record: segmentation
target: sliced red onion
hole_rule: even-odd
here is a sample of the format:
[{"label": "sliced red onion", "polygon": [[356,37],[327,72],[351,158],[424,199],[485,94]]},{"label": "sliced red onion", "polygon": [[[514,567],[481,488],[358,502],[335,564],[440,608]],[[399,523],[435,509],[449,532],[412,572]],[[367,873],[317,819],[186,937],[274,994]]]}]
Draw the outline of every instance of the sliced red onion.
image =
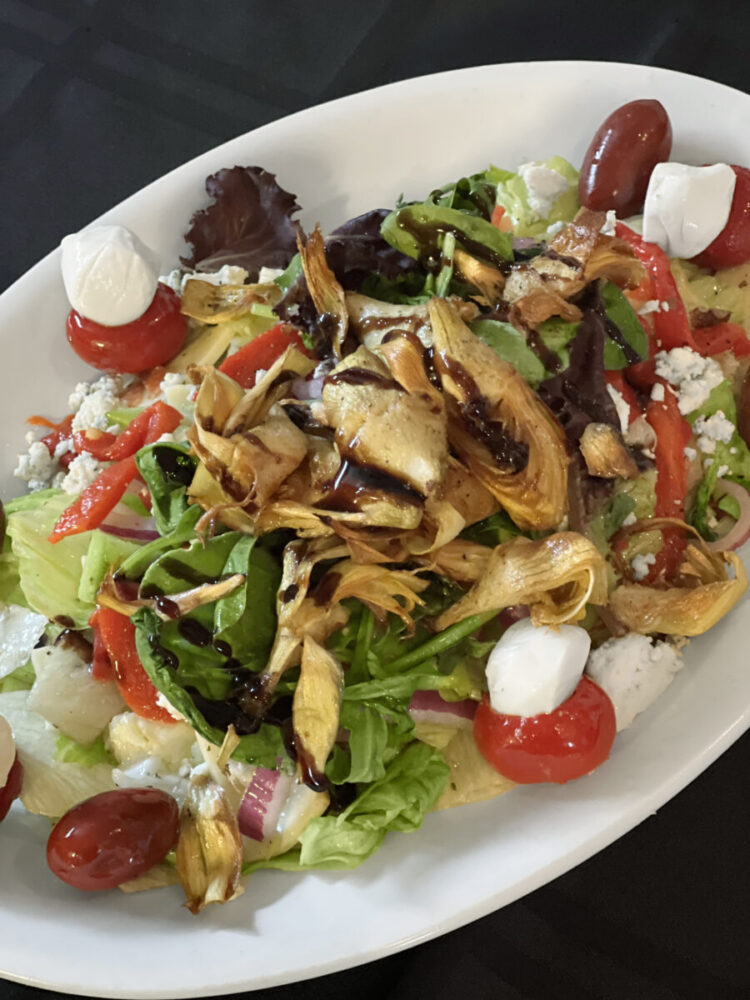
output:
[{"label": "sliced red onion", "polygon": [[160,537],[159,532],[154,529],[141,529],[121,527],[107,523],[102,523],[99,528],[104,532],[122,538],[137,541],[151,541]]},{"label": "sliced red onion", "polygon": [[297,399],[302,400],[309,400],[320,399],[322,395],[324,376],[319,377],[303,378],[296,379],[291,383],[290,390],[292,396]]},{"label": "sliced red onion", "polygon": [[531,608],[527,605],[521,604],[507,607],[500,612],[498,616],[498,621],[504,628],[508,628],[523,618],[529,617]]},{"label": "sliced red onion", "polygon": [[470,699],[454,702],[445,701],[437,691],[427,690],[414,692],[409,705],[409,714],[415,722],[419,722],[443,725],[461,729],[472,729],[474,716],[477,708],[477,702]]},{"label": "sliced red onion", "polygon": [[258,767],[245,792],[238,811],[238,823],[242,834],[260,842],[266,841],[275,833],[282,808],[289,795],[294,781],[293,776],[283,774],[279,771]]},{"label": "sliced red onion", "polygon": [[708,544],[708,548],[713,551],[735,550],[744,544],[750,537],[750,493],[743,487],[736,483],[722,479],[717,482],[717,489],[732,497],[738,502],[740,509],[739,517],[728,533],[715,541]]},{"label": "sliced red onion", "polygon": [[100,526],[104,532],[123,538],[141,541],[150,541],[160,537],[156,530],[154,520],[150,517],[144,517],[134,511],[121,501],[113,509]]}]

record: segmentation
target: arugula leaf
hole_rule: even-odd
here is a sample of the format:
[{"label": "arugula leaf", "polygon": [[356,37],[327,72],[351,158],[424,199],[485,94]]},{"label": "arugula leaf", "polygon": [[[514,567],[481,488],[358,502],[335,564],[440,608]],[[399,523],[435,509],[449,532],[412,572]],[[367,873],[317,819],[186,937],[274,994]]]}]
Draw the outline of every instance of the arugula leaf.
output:
[{"label": "arugula leaf", "polygon": [[446,185],[431,192],[426,200],[436,205],[460,210],[466,214],[478,216],[490,221],[495,206],[496,192],[496,182],[491,179],[490,175],[491,171],[485,171],[467,177],[463,177],[453,183]]},{"label": "arugula leaf", "polygon": [[169,443],[157,443],[141,449],[136,456],[136,463],[139,471],[149,489],[152,501],[152,514],[158,531],[163,535],[175,529],[188,507],[187,492],[197,467],[197,460],[187,452],[185,447]]}]

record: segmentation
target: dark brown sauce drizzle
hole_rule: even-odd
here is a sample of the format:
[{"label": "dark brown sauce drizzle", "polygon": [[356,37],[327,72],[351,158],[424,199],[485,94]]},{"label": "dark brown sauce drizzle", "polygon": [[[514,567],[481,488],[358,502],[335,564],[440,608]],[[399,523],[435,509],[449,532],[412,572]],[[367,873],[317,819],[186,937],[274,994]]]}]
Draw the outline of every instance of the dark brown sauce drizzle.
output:
[{"label": "dark brown sauce drizzle", "polygon": [[562,365],[559,355],[547,347],[536,330],[529,330],[525,332],[528,346],[532,349],[544,366],[546,370],[553,374],[557,372],[561,369]]},{"label": "dark brown sauce drizzle", "polygon": [[316,606],[322,606],[329,603],[335,592],[341,579],[341,574],[335,571],[331,570],[324,575],[315,590],[314,597],[314,602]]},{"label": "dark brown sauce drizzle", "polygon": [[213,646],[219,654],[228,658],[232,656],[232,649],[229,643],[223,640],[214,637],[213,642]]},{"label": "dark brown sauce drizzle", "polygon": [[87,663],[91,662],[93,658],[93,644],[79,632],[71,628],[66,628],[54,639],[54,645],[70,650],[75,651],[82,660]]},{"label": "dark brown sauce drizzle", "polygon": [[473,239],[457,227],[443,222],[435,222],[421,223],[412,218],[407,211],[401,211],[397,217],[397,224],[412,235],[419,245],[424,256],[423,263],[428,270],[439,271],[442,262],[441,258],[440,239],[447,233],[452,233],[464,249],[478,259],[485,261],[499,268],[507,267],[508,262],[501,256],[481,242]]},{"label": "dark brown sauce drizzle", "polygon": [[211,645],[213,640],[213,636],[210,630],[194,619],[185,617],[180,619],[177,627],[180,635],[190,644],[199,647],[205,647]]},{"label": "dark brown sauce drizzle", "polygon": [[283,408],[291,421],[302,431],[311,436],[323,438],[332,441],[334,436],[333,430],[317,422],[313,417],[309,406],[301,403],[284,403]]},{"label": "dark brown sauce drizzle", "polygon": [[281,593],[280,597],[281,603],[287,603],[292,601],[297,595],[299,591],[299,587],[297,583],[292,583]]},{"label": "dark brown sauce drizzle", "polygon": [[475,381],[462,365],[454,359],[442,356],[441,361],[451,377],[461,389],[465,401],[458,404],[460,412],[466,426],[489,451],[497,464],[505,470],[517,473],[523,470],[528,463],[529,451],[527,444],[515,440],[508,432],[502,422],[491,420],[488,411],[488,404],[486,398],[482,396]]},{"label": "dark brown sauce drizzle", "polygon": [[65,615],[58,615],[52,620],[57,624],[61,626],[65,629],[75,629],[75,623],[73,619],[69,616]]},{"label": "dark brown sauce drizzle", "polygon": [[317,769],[311,755],[304,746],[298,736],[295,734],[294,741],[297,757],[297,761],[299,765],[303,782],[314,791],[319,792],[324,792],[330,790],[330,783],[328,778]]},{"label": "dark brown sauce drizzle", "polygon": [[187,487],[191,484],[195,470],[195,463],[186,453],[167,447],[156,447],[153,452],[155,460],[167,477]]},{"label": "dark brown sauce drizzle", "polygon": [[547,248],[542,253],[538,255],[538,259],[542,260],[546,258],[564,263],[567,266],[576,270],[581,270],[582,266],[581,262],[573,256],[560,254],[551,248]]},{"label": "dark brown sauce drizzle", "polygon": [[327,494],[320,506],[331,510],[346,511],[357,510],[361,501],[371,497],[373,493],[386,493],[401,502],[412,505],[421,504],[425,497],[412,486],[400,479],[376,467],[357,463],[346,458],[342,463],[335,477],[325,490]]},{"label": "dark brown sauce drizzle", "polygon": [[171,619],[176,619],[180,618],[181,612],[178,604],[169,597],[163,595],[155,598],[155,606],[157,611]]},{"label": "dark brown sauce drizzle", "polygon": [[155,655],[161,658],[169,668],[174,670],[178,667],[179,663],[178,657],[160,643],[158,635],[151,633],[148,637],[149,644]]},{"label": "dark brown sauce drizzle", "polygon": [[391,389],[402,392],[402,386],[392,378],[382,374],[362,367],[353,366],[342,370],[334,372],[325,378],[324,385],[334,385],[345,384],[357,386],[372,385],[384,389]]},{"label": "dark brown sauce drizzle", "polygon": [[250,444],[258,448],[265,453],[270,455],[272,452],[265,443],[258,435],[248,431],[243,434],[244,439]]}]

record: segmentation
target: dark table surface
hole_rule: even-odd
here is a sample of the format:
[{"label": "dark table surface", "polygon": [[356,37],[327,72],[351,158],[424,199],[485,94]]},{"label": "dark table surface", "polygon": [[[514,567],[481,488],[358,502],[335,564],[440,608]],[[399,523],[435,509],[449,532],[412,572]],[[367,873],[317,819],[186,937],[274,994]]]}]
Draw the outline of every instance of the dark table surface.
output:
[{"label": "dark table surface", "polygon": [[[71,232],[171,168],[229,138],[301,108],[387,82],[444,69],[502,61],[551,58],[604,59],[671,67],[750,91],[750,6],[734,0],[619,0],[561,3],[554,0],[392,0],[260,3],[253,0],[0,0],[0,188],[2,192],[0,290]],[[621,1000],[722,1000],[749,995],[747,875],[749,740],[745,737],[656,815],[583,865],[512,905],[447,936],[379,962],[317,980],[252,994],[270,1000],[306,998],[446,998],[470,996],[475,1000],[546,1000],[569,997]],[[37,1000],[51,993],[2,982],[3,1000]]]}]

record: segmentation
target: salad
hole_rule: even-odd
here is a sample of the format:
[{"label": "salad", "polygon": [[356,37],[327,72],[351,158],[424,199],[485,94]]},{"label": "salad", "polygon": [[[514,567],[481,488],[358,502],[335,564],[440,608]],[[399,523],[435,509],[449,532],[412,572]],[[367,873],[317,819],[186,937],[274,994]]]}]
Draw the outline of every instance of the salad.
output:
[{"label": "salad", "polygon": [[737,550],[750,535],[750,285],[750,169],[722,163],[699,167],[669,162],[673,132],[665,108],[645,99],[617,108],[595,134],[580,171],[558,156],[506,170],[494,166],[411,200],[349,220],[329,235],[301,231],[296,200],[262,167],[229,167],[206,180],[211,203],[188,221],[188,254],[169,275],[136,236],[119,226],[93,227],[62,241],[63,277],[72,308],[64,325],[71,348],[102,374],[73,388],[67,415],[30,415],[28,445],[15,470],[30,490],[2,507],[0,566],[0,820],[14,801],[52,821],[46,859],[54,873],[77,890],[137,890],[181,884],[191,912],[240,896],[254,870],[352,869],[376,853],[388,833],[418,830],[427,812],[490,799],[521,783],[581,781],[611,753],[617,734],[664,692],[682,664],[682,648],[733,609],[748,586]]}]

